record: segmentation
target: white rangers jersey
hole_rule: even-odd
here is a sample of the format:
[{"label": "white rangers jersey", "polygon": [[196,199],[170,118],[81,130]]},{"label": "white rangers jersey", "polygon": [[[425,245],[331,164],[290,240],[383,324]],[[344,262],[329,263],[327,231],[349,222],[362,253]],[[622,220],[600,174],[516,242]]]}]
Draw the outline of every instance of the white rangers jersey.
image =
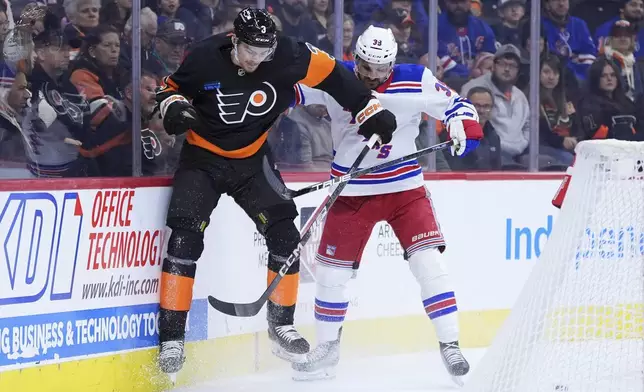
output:
[{"label": "white rangers jersey", "polygon": [[[372,166],[410,154],[417,151],[415,141],[419,133],[419,126],[423,112],[448,124],[450,121],[467,119],[478,121],[478,115],[472,105],[433,76],[432,72],[423,66],[414,64],[400,64],[395,66],[391,76],[378,90],[375,94],[385,108],[389,110],[396,116],[397,128],[390,143],[369,152],[362,162],[361,168]],[[347,173],[367,141],[364,137],[357,134],[358,127],[350,112],[344,109],[331,97],[322,91],[298,84],[296,88],[296,104],[308,105],[315,104],[325,105],[332,120],[332,134],[334,150],[334,159],[331,169],[331,177],[340,176]],[[422,170],[417,160],[410,160],[376,172],[351,180],[342,192],[342,196],[360,196],[393,193],[418,188],[424,184]],[[352,71],[355,63],[344,62]]]}]

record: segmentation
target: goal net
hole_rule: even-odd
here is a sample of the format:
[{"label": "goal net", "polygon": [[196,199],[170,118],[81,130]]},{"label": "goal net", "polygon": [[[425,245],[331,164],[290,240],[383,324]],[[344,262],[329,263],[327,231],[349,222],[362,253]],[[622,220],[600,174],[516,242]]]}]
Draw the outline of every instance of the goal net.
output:
[{"label": "goal net", "polygon": [[613,391],[644,392],[644,143],[605,140],[580,142],[576,149],[577,156],[567,194],[551,236],[507,320],[466,384],[465,391],[506,392],[608,392]]}]

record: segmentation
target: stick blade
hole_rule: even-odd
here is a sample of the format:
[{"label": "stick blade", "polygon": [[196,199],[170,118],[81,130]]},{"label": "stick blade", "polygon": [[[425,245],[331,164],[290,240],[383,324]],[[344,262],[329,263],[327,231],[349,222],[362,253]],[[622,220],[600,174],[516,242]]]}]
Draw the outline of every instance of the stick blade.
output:
[{"label": "stick blade", "polygon": [[287,188],[285,184],[282,181],[277,175],[270,164],[266,155],[263,157],[262,168],[263,172],[269,184],[274,191],[282,198],[286,200],[293,200],[293,191]]},{"label": "stick blade", "polygon": [[208,296],[208,301],[213,308],[225,314],[238,317],[251,317],[257,315],[262,308],[262,304],[254,303],[239,304],[231,303],[223,301],[217,299],[212,296]]}]

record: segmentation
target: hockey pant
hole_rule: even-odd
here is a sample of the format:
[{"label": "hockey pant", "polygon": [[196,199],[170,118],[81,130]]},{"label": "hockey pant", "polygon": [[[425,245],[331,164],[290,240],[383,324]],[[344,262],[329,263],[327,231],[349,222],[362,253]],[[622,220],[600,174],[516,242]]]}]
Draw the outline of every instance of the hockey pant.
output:
[{"label": "hockey pant", "polygon": [[[344,292],[346,284],[359,264],[364,249],[375,224],[380,221],[387,221],[404,249],[411,270],[421,287],[423,306],[436,328],[437,336],[441,342],[451,342],[458,339],[457,307],[454,294],[441,253],[445,248],[445,241],[437,221],[429,192],[422,186],[411,190],[387,194],[366,196],[340,197],[329,211],[316,258],[316,278],[317,282],[315,315],[320,342],[334,340],[347,312],[348,302]],[[395,286],[398,282],[386,282]]]},{"label": "hockey pant", "polygon": [[[229,194],[255,223],[258,231],[265,237],[269,254],[267,282],[271,282],[287,258],[296,247],[301,237],[293,221],[297,214],[295,203],[284,200],[272,190],[261,170],[262,155],[267,152],[267,146],[251,158],[240,160],[226,160],[196,146],[185,144],[182,151],[180,165],[174,177],[173,190],[167,217],[167,224],[172,230],[168,244],[167,258],[163,262],[160,286],[159,342],[184,339],[187,316],[191,306],[197,263],[204,249],[204,233],[210,222],[210,216],[223,193]],[[267,307],[269,321],[278,325],[288,325],[293,323],[299,280],[299,261],[295,262],[270,297]],[[215,253],[207,255],[208,262],[221,262]],[[217,222],[222,225],[235,224],[230,222]]]},{"label": "hockey pant", "polygon": [[[414,253],[408,260],[410,269],[420,286],[422,303],[426,313],[431,320],[435,328],[438,340],[442,342],[452,342],[458,340],[459,332],[456,301],[442,255],[438,249],[432,248]],[[349,306],[349,302],[345,292],[347,282],[351,279],[353,273],[351,269],[336,268],[323,264],[318,264],[316,268],[316,278],[317,282],[315,304],[315,315],[318,344],[323,342],[336,340]],[[395,286],[398,282],[385,282],[389,284]]]}]

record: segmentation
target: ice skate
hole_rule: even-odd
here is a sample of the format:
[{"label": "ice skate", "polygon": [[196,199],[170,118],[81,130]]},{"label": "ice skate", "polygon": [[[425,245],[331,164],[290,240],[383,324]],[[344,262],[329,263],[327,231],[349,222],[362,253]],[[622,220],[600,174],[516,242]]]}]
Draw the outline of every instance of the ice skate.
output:
[{"label": "ice skate", "polygon": [[442,359],[444,364],[455,383],[460,386],[464,386],[463,378],[469,371],[469,364],[462,354],[457,341],[446,343],[440,342],[440,350]]},{"label": "ice skate", "polygon": [[173,384],[176,383],[176,375],[181,369],[185,361],[184,350],[184,342],[180,340],[170,341],[161,342],[158,360],[159,367],[162,372],[167,374]]},{"label": "ice skate", "polygon": [[278,357],[286,360],[290,362],[304,362],[306,359],[306,354],[310,351],[310,346],[304,337],[300,335],[293,325],[279,325],[269,322],[268,335],[272,343],[272,353]]},{"label": "ice skate", "polygon": [[306,356],[306,362],[302,363],[293,363],[292,366],[294,373],[292,378],[296,381],[309,381],[334,378],[336,374],[336,367],[339,361],[340,351],[340,339],[333,341],[325,342],[319,345],[308,354]]}]

